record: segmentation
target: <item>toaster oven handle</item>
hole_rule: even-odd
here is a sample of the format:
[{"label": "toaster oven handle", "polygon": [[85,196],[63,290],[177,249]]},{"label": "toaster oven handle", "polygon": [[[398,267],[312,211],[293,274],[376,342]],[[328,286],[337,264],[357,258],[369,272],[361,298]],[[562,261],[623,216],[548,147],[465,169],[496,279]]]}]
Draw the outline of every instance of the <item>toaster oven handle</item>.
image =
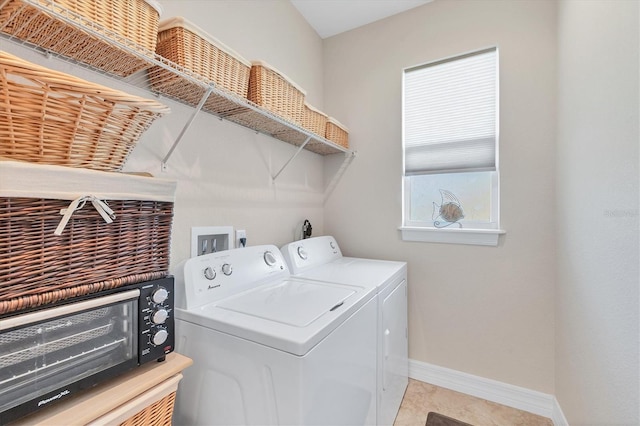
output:
[{"label": "toaster oven handle", "polygon": [[81,302],[66,305],[16,316],[0,320],[0,331],[3,331],[33,323],[40,322],[59,317],[68,315],[87,310],[92,309],[127,300],[138,299],[140,295],[140,289],[135,289],[106,296],[95,298]]}]

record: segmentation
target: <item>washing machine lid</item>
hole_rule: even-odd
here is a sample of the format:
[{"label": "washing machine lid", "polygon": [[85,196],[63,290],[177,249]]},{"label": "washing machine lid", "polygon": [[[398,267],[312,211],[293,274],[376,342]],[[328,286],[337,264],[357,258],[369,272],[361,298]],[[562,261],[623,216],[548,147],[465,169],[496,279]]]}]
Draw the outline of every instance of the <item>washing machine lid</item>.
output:
[{"label": "washing machine lid", "polygon": [[289,279],[272,286],[262,287],[240,295],[224,300],[218,304],[219,308],[263,319],[297,327],[306,327],[327,313],[339,308],[348,298],[357,292],[352,288],[333,286],[324,283],[294,280]]},{"label": "washing machine lid", "polygon": [[187,321],[191,323],[299,356],[305,355],[346,320],[357,313],[367,302],[375,303],[376,288],[359,285],[350,285],[312,280],[296,277],[288,277],[273,281],[224,299],[192,309],[175,308],[176,321]]}]

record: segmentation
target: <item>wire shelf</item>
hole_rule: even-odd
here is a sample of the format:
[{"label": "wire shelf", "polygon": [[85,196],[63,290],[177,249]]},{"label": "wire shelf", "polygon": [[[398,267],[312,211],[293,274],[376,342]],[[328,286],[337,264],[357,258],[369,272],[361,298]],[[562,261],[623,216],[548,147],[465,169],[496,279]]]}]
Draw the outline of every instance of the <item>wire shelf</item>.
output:
[{"label": "wire shelf", "polygon": [[[354,155],[352,151],[303,128],[211,82],[183,67],[143,47],[120,35],[93,22],[78,14],[64,8],[50,0],[19,0],[22,5],[0,22],[1,37],[16,43],[100,73],[194,108],[194,117],[201,110],[225,120],[321,155],[340,153]],[[86,38],[71,37],[63,28],[68,27],[80,32],[96,41],[98,48],[83,56],[82,61],[73,59],[73,53],[86,48]],[[163,161],[164,166],[193,120],[192,118],[186,125]],[[138,70],[128,75],[121,71],[132,59]],[[46,36],[37,33],[45,30],[44,23],[52,20],[58,24],[52,32],[48,23]],[[30,26],[37,26],[29,31],[39,37],[21,37],[22,30]],[[9,3],[17,0],[0,0],[0,11]],[[29,40],[38,38],[37,45]],[[161,88],[171,87],[170,91]]]}]

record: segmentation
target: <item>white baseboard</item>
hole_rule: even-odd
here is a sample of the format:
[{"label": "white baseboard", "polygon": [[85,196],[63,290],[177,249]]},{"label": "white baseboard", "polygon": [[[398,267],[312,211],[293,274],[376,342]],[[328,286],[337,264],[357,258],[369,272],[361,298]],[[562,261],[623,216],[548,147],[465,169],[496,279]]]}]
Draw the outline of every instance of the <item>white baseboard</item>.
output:
[{"label": "white baseboard", "polygon": [[552,419],[555,426],[569,426],[556,399],[553,395],[548,394],[473,375],[466,373],[414,360],[409,360],[409,376],[414,379],[470,395]]},{"label": "white baseboard", "polygon": [[566,419],[562,410],[556,398],[554,396],[553,403],[553,410],[551,419],[552,419],[554,426],[569,426],[567,419]]}]

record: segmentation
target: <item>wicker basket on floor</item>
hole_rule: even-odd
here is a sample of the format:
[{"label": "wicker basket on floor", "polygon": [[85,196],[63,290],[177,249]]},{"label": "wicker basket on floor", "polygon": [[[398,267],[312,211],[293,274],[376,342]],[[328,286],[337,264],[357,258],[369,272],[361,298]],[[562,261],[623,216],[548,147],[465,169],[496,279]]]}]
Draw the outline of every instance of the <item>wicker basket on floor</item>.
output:
[{"label": "wicker basket on floor", "polygon": [[73,297],[165,276],[168,272],[171,232],[176,182],[141,176],[0,160],[0,314],[38,306]]},{"label": "wicker basket on floor", "polygon": [[157,101],[140,98],[30,63],[4,52],[0,52],[0,156],[23,161],[109,171],[117,171],[121,169],[127,157],[142,134],[158,116],[169,112],[168,108]]},{"label": "wicker basket on floor", "polygon": [[254,61],[251,68],[248,97],[249,100],[273,113],[278,116],[297,125],[303,125],[304,109],[305,91],[294,83],[283,74],[262,61]]},{"label": "wicker basket on floor", "polygon": [[[251,63],[243,58],[237,53],[190,22],[181,17],[175,17],[160,23],[156,53],[202,78],[204,81],[214,83],[216,88],[224,90],[242,99],[246,99],[248,88]],[[184,81],[174,73],[160,67],[156,67],[149,71],[151,85],[155,90],[191,104],[198,104],[203,91],[193,83]],[[213,105],[205,104],[205,108],[217,112]]]},{"label": "wicker basket on floor", "polygon": [[[113,74],[125,76],[149,67],[149,61],[143,58],[152,56],[155,49],[160,11],[160,6],[154,0],[102,0],[98,1],[78,0],[37,0],[37,8],[20,0],[10,0],[6,2],[0,2],[0,31]],[[118,41],[141,54],[142,58],[114,45],[113,40]],[[52,14],[51,11],[71,20],[73,24],[68,23]],[[95,36],[86,31],[87,27],[95,31],[101,36]]]},{"label": "wicker basket on floor", "polygon": [[348,133],[348,129],[343,125],[332,117],[329,117],[327,121],[326,128],[325,138],[345,148],[349,149]]},{"label": "wicker basket on floor", "polygon": [[304,106],[303,127],[308,130],[322,137],[325,137],[325,132],[327,120],[328,119],[327,115],[309,105],[310,104],[305,103]]}]

